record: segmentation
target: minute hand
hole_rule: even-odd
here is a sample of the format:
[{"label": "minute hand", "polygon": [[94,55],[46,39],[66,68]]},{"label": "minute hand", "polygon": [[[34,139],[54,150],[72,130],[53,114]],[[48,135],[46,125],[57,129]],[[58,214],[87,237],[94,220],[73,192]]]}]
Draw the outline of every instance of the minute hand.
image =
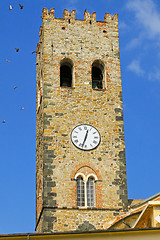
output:
[{"label": "minute hand", "polygon": [[86,134],[84,140],[82,144],[82,148],[83,147],[88,135],[88,131],[87,129]]}]

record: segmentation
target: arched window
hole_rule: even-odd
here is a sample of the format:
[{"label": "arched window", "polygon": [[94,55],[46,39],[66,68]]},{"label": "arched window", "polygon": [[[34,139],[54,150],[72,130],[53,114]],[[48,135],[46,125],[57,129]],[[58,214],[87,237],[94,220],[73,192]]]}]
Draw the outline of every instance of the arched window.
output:
[{"label": "arched window", "polygon": [[60,67],[60,86],[63,87],[72,87],[73,69],[73,64],[71,60],[66,58],[67,59],[63,59],[61,62]]},{"label": "arched window", "polygon": [[77,206],[84,207],[95,207],[95,180],[97,180],[97,177],[92,175],[90,176],[89,174],[87,177],[83,174],[81,173],[80,175],[78,174],[76,179],[77,183]]},{"label": "arched window", "polygon": [[77,180],[77,206],[85,206],[84,191],[84,182],[82,177],[78,177]]},{"label": "arched window", "polygon": [[89,177],[87,183],[87,206],[94,207],[95,205],[95,179],[93,177]]},{"label": "arched window", "polygon": [[92,65],[92,88],[95,89],[103,89],[104,87],[104,66],[103,62],[102,62],[99,60],[95,60]]}]

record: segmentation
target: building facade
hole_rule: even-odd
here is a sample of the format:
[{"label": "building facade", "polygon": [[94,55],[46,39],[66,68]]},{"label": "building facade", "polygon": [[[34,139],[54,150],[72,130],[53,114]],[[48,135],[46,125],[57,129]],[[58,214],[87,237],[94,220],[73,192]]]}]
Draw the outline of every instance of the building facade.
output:
[{"label": "building facade", "polygon": [[37,102],[36,165],[36,232],[83,231],[105,229],[110,221],[113,221],[120,212],[126,210],[128,203],[127,188],[124,131],[121,78],[119,48],[118,19],[117,14],[112,17],[110,14],[106,13],[103,21],[96,21],[96,13],[89,14],[89,12],[85,11],[83,20],[79,20],[75,19],[75,11],[70,12],[64,9],[63,18],[54,18],[54,9],[48,10],[44,8],[42,16],[42,26],[40,29],[40,39],[37,48]]}]

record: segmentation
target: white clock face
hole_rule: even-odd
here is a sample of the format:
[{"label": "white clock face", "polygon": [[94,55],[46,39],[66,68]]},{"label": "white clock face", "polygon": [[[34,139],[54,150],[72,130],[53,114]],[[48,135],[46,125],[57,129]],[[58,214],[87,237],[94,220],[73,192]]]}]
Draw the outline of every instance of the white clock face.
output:
[{"label": "white clock face", "polygon": [[86,124],[76,126],[72,131],[71,136],[72,143],[78,148],[82,150],[90,150],[94,149],[99,145],[100,141],[100,135],[97,129],[90,125]]}]

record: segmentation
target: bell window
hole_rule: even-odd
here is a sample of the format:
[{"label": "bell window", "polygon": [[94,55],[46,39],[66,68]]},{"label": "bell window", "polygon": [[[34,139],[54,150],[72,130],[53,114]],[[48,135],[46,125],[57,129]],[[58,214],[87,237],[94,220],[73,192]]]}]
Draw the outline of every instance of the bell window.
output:
[{"label": "bell window", "polygon": [[72,87],[73,70],[73,64],[71,60],[69,59],[66,59],[62,60],[60,67],[60,86],[63,87]]},{"label": "bell window", "polygon": [[104,79],[104,65],[100,60],[96,60],[92,65],[92,88],[95,89],[103,89],[105,84],[104,81],[105,77]]}]

